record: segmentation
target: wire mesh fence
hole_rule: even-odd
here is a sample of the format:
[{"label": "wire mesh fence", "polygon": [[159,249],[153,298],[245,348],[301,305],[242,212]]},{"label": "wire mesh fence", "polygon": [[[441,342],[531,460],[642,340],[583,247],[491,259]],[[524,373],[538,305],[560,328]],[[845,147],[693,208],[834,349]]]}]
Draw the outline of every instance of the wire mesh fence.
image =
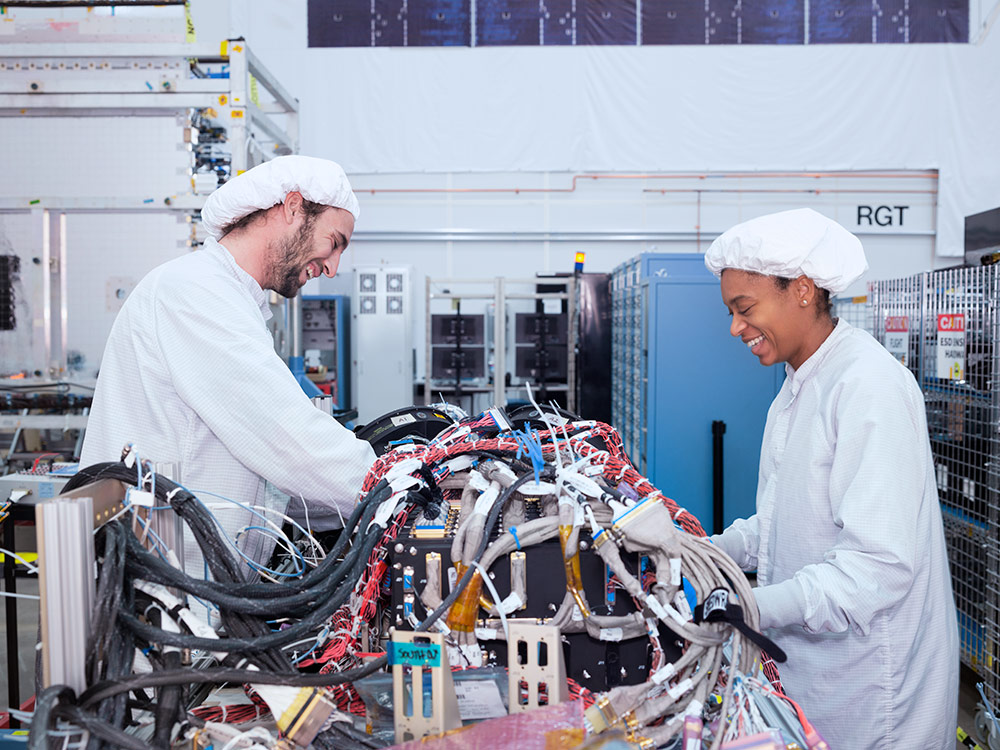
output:
[{"label": "wire mesh fence", "polygon": [[843,297],[835,298],[831,301],[833,317],[844,320],[852,326],[874,334],[872,308],[866,295],[857,297]]},{"label": "wire mesh fence", "polygon": [[995,706],[1000,696],[1000,666],[997,662],[996,644],[1000,638],[1000,581],[1000,526],[1000,441],[996,438],[1000,411],[1000,361],[997,357],[998,327],[998,273],[995,267],[945,269],[902,279],[874,282],[868,290],[873,334],[914,373],[924,394],[930,441],[934,459],[960,631],[961,659],[983,676],[988,697]]}]

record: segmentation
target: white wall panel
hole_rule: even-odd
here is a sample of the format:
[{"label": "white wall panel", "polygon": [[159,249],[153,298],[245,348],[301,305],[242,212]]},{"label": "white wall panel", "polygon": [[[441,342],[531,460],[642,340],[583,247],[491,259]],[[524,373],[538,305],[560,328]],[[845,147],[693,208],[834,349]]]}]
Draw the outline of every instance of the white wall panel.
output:
[{"label": "white wall panel", "polygon": [[[1000,143],[994,134],[1000,117],[1000,91],[993,81],[1000,58],[1000,37],[994,29],[975,44],[878,45],[601,47],[573,48],[307,49],[304,0],[276,4],[258,0],[231,0],[232,18],[259,54],[302,100],[302,151],[336,159],[352,172],[478,172],[655,171],[941,169],[937,252],[941,255],[961,255],[964,216],[996,206],[1000,188]],[[990,17],[996,3],[984,1],[971,15],[980,26]]]},{"label": "white wall panel", "polygon": [[190,251],[184,244],[188,231],[188,225],[177,216],[165,214],[70,214],[67,218],[67,309],[68,313],[67,348],[78,356],[79,371],[88,377],[96,375],[108,334],[125,298],[115,295],[120,288],[125,296],[155,266]]},{"label": "white wall panel", "polygon": [[183,124],[173,115],[166,117],[0,117],[0,142],[6,144],[3,151],[3,175],[0,179],[0,197],[89,197],[106,196],[149,197],[161,202],[165,196],[190,190],[190,153],[182,140]]}]

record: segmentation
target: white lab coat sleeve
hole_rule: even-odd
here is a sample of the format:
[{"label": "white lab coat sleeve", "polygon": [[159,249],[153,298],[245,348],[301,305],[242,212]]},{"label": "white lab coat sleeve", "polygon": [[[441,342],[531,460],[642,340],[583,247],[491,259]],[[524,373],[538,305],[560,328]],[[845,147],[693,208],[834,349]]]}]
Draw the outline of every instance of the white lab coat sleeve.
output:
[{"label": "white lab coat sleeve", "polygon": [[[259,311],[235,285],[202,284],[197,280],[185,280],[181,288],[161,290],[154,308],[153,327],[163,360],[179,397],[199,416],[238,461],[292,497],[300,497],[334,512],[349,513],[359,495],[363,480],[375,457],[371,446],[312,405],[287,367],[273,349]],[[181,295],[197,295],[197,302],[172,303]]]},{"label": "white lab coat sleeve", "polygon": [[759,528],[757,515],[756,514],[747,519],[737,519],[721,534],[710,536],[711,541],[718,546],[732,558],[740,568],[746,571],[755,570],[758,565],[758,553],[760,541]]},{"label": "white lab coat sleeve", "polygon": [[925,496],[927,437],[919,393],[900,377],[883,376],[842,384],[832,400],[833,450],[829,484],[830,512],[839,530],[834,545],[824,553],[822,562],[802,566],[791,578],[755,590],[763,628],[801,625],[809,632],[845,632],[849,627],[866,636],[876,614],[897,604],[912,587],[916,551],[923,542],[917,538],[917,517]]}]

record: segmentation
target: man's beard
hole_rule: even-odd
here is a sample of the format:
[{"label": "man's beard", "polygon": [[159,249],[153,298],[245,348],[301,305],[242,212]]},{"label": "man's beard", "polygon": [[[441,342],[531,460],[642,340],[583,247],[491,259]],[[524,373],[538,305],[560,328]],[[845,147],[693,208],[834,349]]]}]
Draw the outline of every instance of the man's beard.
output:
[{"label": "man's beard", "polygon": [[313,235],[312,228],[312,222],[307,220],[302,225],[294,236],[283,239],[274,251],[268,274],[268,288],[287,298],[292,298],[296,296],[301,288],[300,279],[303,267],[311,252]]}]

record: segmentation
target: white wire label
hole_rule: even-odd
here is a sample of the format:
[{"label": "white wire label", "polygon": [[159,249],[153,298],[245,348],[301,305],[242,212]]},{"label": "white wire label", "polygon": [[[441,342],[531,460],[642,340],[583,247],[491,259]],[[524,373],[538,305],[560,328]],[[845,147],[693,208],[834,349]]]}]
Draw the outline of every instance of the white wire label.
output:
[{"label": "white wire label", "polygon": [[966,359],[966,320],[964,314],[938,314],[937,319],[937,365],[936,376],[941,379],[962,381],[965,377]]}]

